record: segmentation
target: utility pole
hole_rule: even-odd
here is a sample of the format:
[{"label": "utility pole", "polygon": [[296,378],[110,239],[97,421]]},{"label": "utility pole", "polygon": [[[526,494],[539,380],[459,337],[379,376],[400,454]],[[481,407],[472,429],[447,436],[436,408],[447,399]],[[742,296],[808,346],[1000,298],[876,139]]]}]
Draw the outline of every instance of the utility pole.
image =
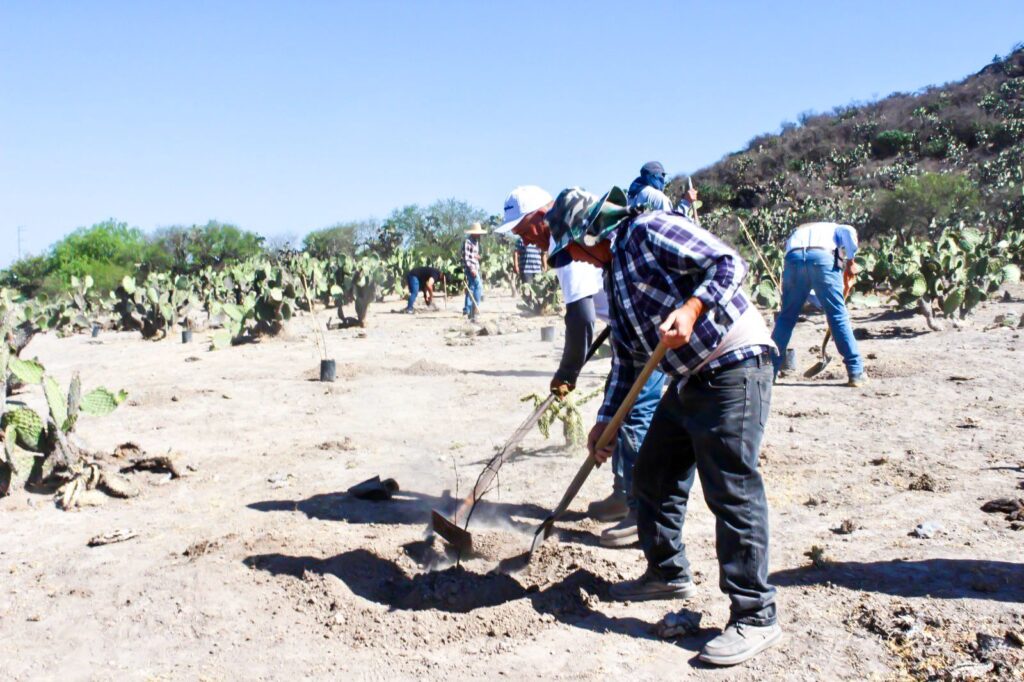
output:
[{"label": "utility pole", "polygon": [[20,225],[17,228],[17,233],[18,255],[18,260],[20,261],[22,257],[22,234],[24,227]]}]

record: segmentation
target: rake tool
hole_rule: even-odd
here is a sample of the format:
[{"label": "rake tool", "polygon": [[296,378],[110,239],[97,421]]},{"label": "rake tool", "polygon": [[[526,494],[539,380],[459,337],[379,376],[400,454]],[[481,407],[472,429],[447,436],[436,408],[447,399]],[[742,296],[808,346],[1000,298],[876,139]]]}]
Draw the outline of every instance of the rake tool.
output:
[{"label": "rake tool", "polygon": [[[612,444],[619,428],[632,408],[641,390],[665,355],[667,348],[664,343],[660,342],[639,374],[629,392],[612,419],[605,427],[596,445],[595,450],[604,450]],[[567,489],[558,505],[536,530],[530,550],[530,554],[553,533],[555,521],[565,512],[597,464],[591,453],[585,460]]]},{"label": "rake tool", "polygon": [[[448,518],[436,510],[431,510],[432,529],[460,552],[472,550],[472,534],[467,530],[475,505],[489,489],[500,468],[526,435],[536,424],[557,398],[554,394],[550,394],[513,433],[501,449],[487,464],[479,476],[471,493],[463,499],[452,518]],[[591,359],[610,334],[610,327],[606,327],[592,342],[585,359],[585,363]]]}]

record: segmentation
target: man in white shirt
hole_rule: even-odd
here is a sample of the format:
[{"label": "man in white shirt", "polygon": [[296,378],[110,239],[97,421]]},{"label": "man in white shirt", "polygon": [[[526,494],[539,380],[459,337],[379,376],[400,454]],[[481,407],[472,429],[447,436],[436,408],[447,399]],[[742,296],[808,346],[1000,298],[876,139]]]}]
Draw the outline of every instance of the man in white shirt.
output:
[{"label": "man in white shirt", "polygon": [[836,345],[843,357],[847,370],[849,387],[860,387],[866,380],[862,359],[858,350],[845,300],[856,271],[854,260],[858,246],[857,233],[853,227],[829,222],[816,222],[800,225],[787,240],[783,274],[782,307],[771,336],[779,352],[773,356],[774,370],[778,373],[799,314],[810,293],[814,292],[823,308]]},{"label": "man in white shirt", "polygon": [[[657,370],[644,387],[619,432],[612,460],[614,481],[612,494],[588,506],[588,515],[601,522],[618,522],[602,531],[600,543],[608,547],[627,547],[637,542],[636,501],[632,494],[633,473],[637,455],[663,391],[666,376]],[[592,341],[597,318],[608,321],[608,305],[602,270],[590,264],[574,261],[555,269],[566,305],[565,327],[565,342],[562,359],[550,385],[551,392],[563,399],[574,388]],[[514,189],[505,201],[505,223],[495,230],[498,234],[511,231],[526,242],[550,248],[550,233],[545,212],[554,202],[551,196],[538,187],[526,186]]]}]

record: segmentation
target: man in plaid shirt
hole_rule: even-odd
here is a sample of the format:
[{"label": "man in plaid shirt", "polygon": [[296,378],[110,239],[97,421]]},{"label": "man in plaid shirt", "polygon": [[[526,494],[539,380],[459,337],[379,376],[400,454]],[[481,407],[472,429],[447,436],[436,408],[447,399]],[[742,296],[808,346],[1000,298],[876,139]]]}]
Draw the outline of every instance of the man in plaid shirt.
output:
[{"label": "man in plaid shirt", "polygon": [[700,476],[706,501],[716,517],[716,543],[721,587],[731,600],[731,620],[721,635],[704,645],[700,659],[717,665],[732,665],[748,659],[779,640],[774,588],[768,584],[768,511],[763,482],[758,469],[759,450],[769,410],[772,382],[771,339],[762,318],[741,288],[748,268],[736,251],[677,212],[656,211],[643,214],[627,207],[627,196],[617,187],[600,199],[577,188],[561,192],[547,216],[553,240],[548,262],[556,267],[573,258],[605,267],[612,319],[613,363],[602,406],[588,440],[592,456],[600,463],[608,460],[611,450],[596,450],[596,443],[659,341],[670,348],[659,368],[673,380],[659,404],[639,453],[634,475],[634,492],[638,501],[638,533],[649,568],[641,578],[612,586],[611,596],[618,600],[689,599],[696,594],[682,538],[687,503],[696,475]]},{"label": "man in plaid shirt", "polygon": [[466,232],[466,238],[463,245],[462,261],[465,275],[467,292],[465,297],[463,315],[467,315],[472,319],[476,316],[477,309],[483,298],[483,292],[482,277],[480,269],[480,252],[479,239],[487,231],[476,221]]}]

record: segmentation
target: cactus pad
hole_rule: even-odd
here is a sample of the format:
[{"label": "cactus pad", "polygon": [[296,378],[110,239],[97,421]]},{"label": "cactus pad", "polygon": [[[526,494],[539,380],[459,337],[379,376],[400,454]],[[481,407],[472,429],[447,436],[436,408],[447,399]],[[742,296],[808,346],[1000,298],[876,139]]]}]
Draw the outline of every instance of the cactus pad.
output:
[{"label": "cactus pad", "polygon": [[101,387],[93,390],[81,398],[80,408],[82,412],[94,416],[103,416],[113,412],[127,397],[126,391],[121,391],[115,394],[107,389]]},{"label": "cactus pad", "polygon": [[41,384],[45,370],[41,364],[37,362],[29,360],[25,360],[15,357],[11,357],[9,361],[9,370],[17,379],[26,384]]},{"label": "cactus pad", "polygon": [[47,375],[43,381],[43,388],[50,414],[55,424],[62,429],[67,420],[68,414],[66,397],[55,379]]},{"label": "cactus pad", "polygon": [[1,425],[6,430],[13,426],[17,436],[16,441],[21,447],[38,452],[43,450],[45,429],[42,418],[33,410],[26,408],[18,408],[4,413]]}]

